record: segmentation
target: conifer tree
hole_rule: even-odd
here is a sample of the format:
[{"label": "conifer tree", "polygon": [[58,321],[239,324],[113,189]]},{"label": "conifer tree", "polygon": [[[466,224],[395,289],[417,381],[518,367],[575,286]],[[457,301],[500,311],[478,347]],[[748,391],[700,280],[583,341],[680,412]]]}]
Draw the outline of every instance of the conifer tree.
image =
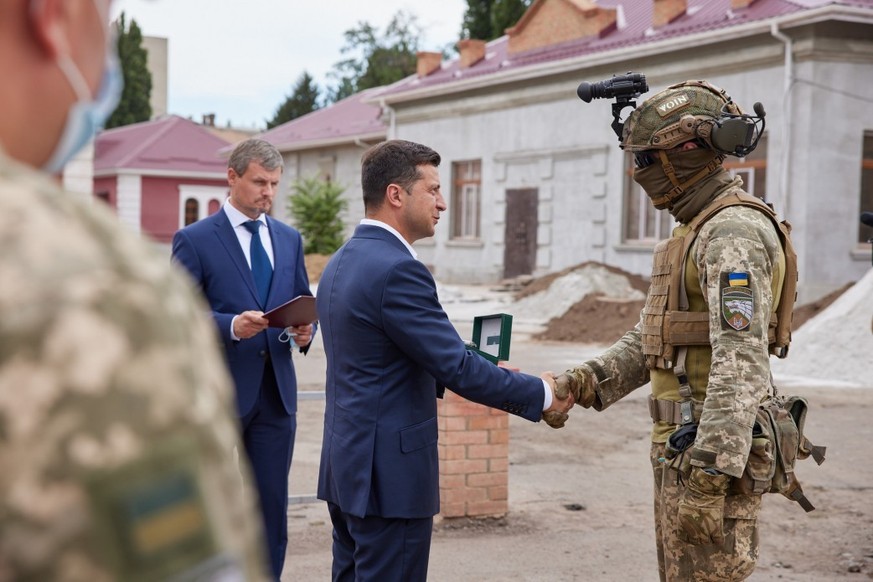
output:
[{"label": "conifer tree", "polygon": [[300,76],[295,84],[291,94],[286,99],[277,109],[272,120],[267,121],[267,129],[275,127],[319,109],[320,90],[312,77],[308,72],[304,71]]},{"label": "conifer tree", "polygon": [[136,21],[132,19],[128,27],[125,15],[122,11],[117,23],[118,30],[117,47],[124,80],[124,87],[119,104],[104,126],[108,129],[149,120],[152,113],[150,99],[152,87],[152,79],[151,74],[147,67],[147,51],[142,45],[142,33]]}]

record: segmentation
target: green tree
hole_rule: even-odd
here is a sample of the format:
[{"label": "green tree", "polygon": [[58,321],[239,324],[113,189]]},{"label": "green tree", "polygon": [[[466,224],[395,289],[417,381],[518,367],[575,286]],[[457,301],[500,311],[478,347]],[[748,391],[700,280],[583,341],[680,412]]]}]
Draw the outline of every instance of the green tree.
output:
[{"label": "green tree", "polygon": [[379,36],[379,31],[367,22],[360,22],[356,28],[350,29],[344,33],[345,43],[340,52],[353,55],[335,64],[329,76],[336,81],[336,85],[330,89],[329,100],[335,102],[366,89],[387,85],[410,75],[416,71],[419,42],[422,32],[414,15],[400,11],[392,18],[383,35]]},{"label": "green tree", "polygon": [[461,38],[467,38],[481,40],[492,40],[491,9],[494,0],[467,0],[467,8],[464,14],[461,32]]},{"label": "green tree", "polygon": [[464,19],[462,24],[461,37],[489,41],[504,35],[506,29],[515,25],[532,3],[532,0],[467,0],[468,7],[464,15]]},{"label": "green tree", "polygon": [[336,184],[316,178],[306,178],[295,181],[292,185],[292,192],[288,199],[288,208],[294,218],[296,226],[304,238],[304,253],[309,254],[314,253],[330,255],[342,245],[344,227],[339,213],[347,208],[348,201],[342,198],[343,188]]},{"label": "green tree", "polygon": [[152,86],[152,78],[147,66],[147,51],[142,45],[142,33],[136,21],[132,19],[128,27],[123,11],[119,18],[117,26],[118,30],[117,43],[118,53],[124,80],[124,87],[119,104],[104,126],[108,129],[149,120],[152,113],[150,101]]},{"label": "green tree", "polygon": [[267,129],[275,127],[319,109],[320,89],[308,72],[304,71],[300,76],[293,88],[291,95],[287,96],[285,101],[277,108],[272,120],[267,121]]}]

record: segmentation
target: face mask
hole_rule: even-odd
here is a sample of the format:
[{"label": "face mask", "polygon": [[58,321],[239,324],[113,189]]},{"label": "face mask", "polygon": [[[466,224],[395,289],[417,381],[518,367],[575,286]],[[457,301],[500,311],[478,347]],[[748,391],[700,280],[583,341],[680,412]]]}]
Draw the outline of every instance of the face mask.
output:
[{"label": "face mask", "polygon": [[[654,162],[642,168],[635,168],[633,178],[643,189],[651,200],[656,209],[669,209],[680,195],[667,196],[676,188],[667,175],[658,155],[654,155]],[[690,186],[689,182],[709,164],[717,158],[717,154],[711,150],[702,148],[680,151],[669,154],[669,160],[673,165],[676,177],[683,189]]]},{"label": "face mask", "polygon": [[77,101],[68,112],[65,126],[60,139],[48,161],[43,166],[43,171],[54,174],[60,172],[68,161],[86,144],[93,138],[118,105],[123,87],[123,78],[121,68],[115,50],[115,42],[108,42],[106,61],[103,76],[97,94],[93,99],[84,77],[68,55],[61,55],[58,59],[58,65],[76,94]]}]

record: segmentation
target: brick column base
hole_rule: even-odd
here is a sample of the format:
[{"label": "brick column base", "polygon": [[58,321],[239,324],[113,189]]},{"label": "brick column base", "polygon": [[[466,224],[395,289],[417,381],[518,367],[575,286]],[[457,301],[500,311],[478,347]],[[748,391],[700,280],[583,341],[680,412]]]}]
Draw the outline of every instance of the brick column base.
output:
[{"label": "brick column base", "polygon": [[464,517],[502,517],[508,512],[508,463],[509,421],[507,413],[471,402],[447,390],[444,398],[438,401],[440,484],[441,516],[445,518]]}]

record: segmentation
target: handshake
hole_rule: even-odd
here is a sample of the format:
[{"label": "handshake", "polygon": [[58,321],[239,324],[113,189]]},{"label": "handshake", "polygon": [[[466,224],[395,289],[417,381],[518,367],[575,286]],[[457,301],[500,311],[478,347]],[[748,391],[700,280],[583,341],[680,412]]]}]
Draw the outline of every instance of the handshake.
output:
[{"label": "handshake", "polygon": [[556,377],[550,372],[545,372],[541,376],[552,388],[553,398],[551,406],[543,412],[543,420],[553,428],[562,428],[569,417],[568,411],[577,403],[584,408],[589,408],[594,404],[596,396],[595,388],[597,383],[595,376],[577,369],[570,373],[566,372]]}]

